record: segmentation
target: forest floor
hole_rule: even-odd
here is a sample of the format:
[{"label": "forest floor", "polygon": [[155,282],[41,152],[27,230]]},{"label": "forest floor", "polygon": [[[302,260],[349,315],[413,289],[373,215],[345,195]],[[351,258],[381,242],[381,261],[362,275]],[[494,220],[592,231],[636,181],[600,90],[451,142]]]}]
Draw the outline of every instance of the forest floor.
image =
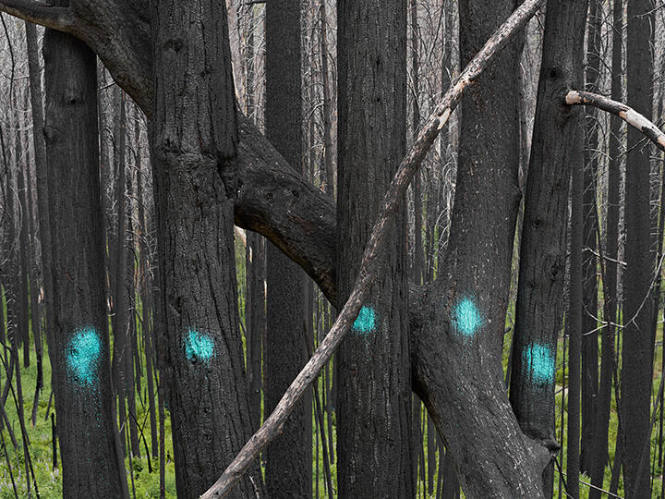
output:
[{"label": "forest floor", "polygon": [[[53,456],[50,414],[54,412],[53,406],[49,407],[49,390],[45,389],[41,391],[36,423],[35,427],[29,422],[36,383],[36,365],[35,352],[31,351],[30,367],[21,369],[21,381],[24,400],[23,405],[30,445],[30,453],[40,498],[58,498],[62,496],[61,468],[53,468]],[[14,447],[5,427],[0,442],[0,498],[28,497],[25,462],[22,448],[21,431],[15,405],[15,392],[11,390],[5,408],[18,445]],[[138,499],[159,497],[159,457],[150,453],[152,472],[150,472],[142,436],[141,441],[141,456],[132,456],[132,466],[126,461],[130,494]],[[565,410],[561,405],[565,390],[563,338],[559,343],[557,358],[556,416],[557,426],[557,440],[564,443],[559,459],[560,468],[565,471],[566,440],[561,438],[561,417],[567,422]],[[314,497],[327,497],[320,436],[313,418],[313,455],[318,456],[313,463],[313,487]],[[663,481],[662,464],[658,464],[658,438],[660,430],[660,411],[654,425],[651,443],[651,465],[653,496],[660,497]],[[167,416],[166,421],[166,497],[175,497],[175,479],[170,422]],[[143,393],[137,396],[137,416],[149,451],[151,442],[150,426],[148,422],[148,405],[145,397],[145,383],[143,383]],[[662,369],[662,324],[659,324],[656,353],[654,360],[653,397],[657,397]],[[610,463],[614,461],[615,444],[618,420],[613,399],[610,426]],[[561,475],[555,465],[554,480],[554,497],[566,497],[561,489]],[[581,475],[580,497],[588,497],[590,479],[587,475]],[[44,374],[44,385],[50,386],[50,364],[45,351]],[[423,486],[423,482],[418,480],[418,497],[433,497]],[[609,490],[611,471],[608,465],[604,490]],[[427,431],[424,432],[424,462],[427,463]],[[504,365],[508,357],[509,333],[505,340]],[[332,483],[336,482],[336,467],[333,462],[331,467]],[[618,497],[623,497],[623,480],[619,485]],[[324,416],[324,431],[328,434],[327,422]],[[12,476],[17,492],[15,496],[12,482]],[[336,440],[334,424],[332,441]],[[433,481],[436,485],[436,473]],[[34,494],[32,482],[30,486]]]}]

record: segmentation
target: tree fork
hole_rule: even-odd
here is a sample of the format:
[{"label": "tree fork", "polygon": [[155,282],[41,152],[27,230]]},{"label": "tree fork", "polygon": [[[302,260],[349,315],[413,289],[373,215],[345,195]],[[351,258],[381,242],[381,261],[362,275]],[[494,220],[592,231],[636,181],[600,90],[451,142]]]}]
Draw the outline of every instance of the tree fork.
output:
[{"label": "tree fork", "polygon": [[465,91],[485,69],[496,53],[506,45],[508,41],[536,12],[544,0],[527,0],[517,9],[487,42],[483,48],[470,62],[455,83],[448,90],[429,118],[401,164],[387,192],[363,256],[356,284],[333,326],[312,357],[290,386],[271,415],[266,420],[262,426],[250,439],[217,481],[202,498],[224,497],[244,474],[260,451],[279,434],[286,419],[307,388],[316,378],[321,369],[329,360],[357,316],[377,272],[374,264],[381,249],[389,224],[396,214],[400,201],[409,183],[439,132],[444,127]]}]

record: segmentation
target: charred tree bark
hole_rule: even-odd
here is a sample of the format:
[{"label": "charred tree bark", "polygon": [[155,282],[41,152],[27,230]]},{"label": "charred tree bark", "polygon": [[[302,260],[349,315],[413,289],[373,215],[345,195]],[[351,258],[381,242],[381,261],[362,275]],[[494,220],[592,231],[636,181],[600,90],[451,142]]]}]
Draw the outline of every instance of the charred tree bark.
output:
[{"label": "charred tree bark", "polygon": [[[462,482],[469,495],[478,497],[511,496],[542,497],[541,471],[551,458],[546,442],[534,442],[521,432],[505,396],[499,359],[487,360],[481,341],[472,342],[460,341],[458,331],[475,333],[484,323],[483,315],[463,301],[455,304],[448,303],[448,284],[451,280],[444,269],[435,293],[421,295],[422,311],[411,324],[422,331],[412,337],[417,350],[413,357],[416,367],[415,387],[428,406],[433,420],[460,462],[464,463]],[[218,497],[228,493],[243,475],[263,447],[274,438],[295,404],[336,349],[359,315],[378,273],[379,256],[398,210],[399,202],[418,167],[469,85],[479,78],[497,52],[507,45],[511,37],[534,13],[541,4],[540,0],[526,0],[493,35],[469,64],[433,111],[399,168],[389,187],[366,246],[357,280],[350,296],[331,329],[305,367],[290,386],[271,415],[203,497]],[[489,228],[502,227],[508,232],[514,231],[517,202],[496,188],[496,184],[517,182],[501,170],[497,175],[469,176],[466,180],[472,201],[483,200],[491,217],[478,219],[462,209],[462,214],[475,230],[486,232]],[[489,267],[486,279],[490,284],[488,295],[497,290],[506,293],[512,250],[512,234],[504,239],[497,256],[494,245],[488,249],[491,255],[466,251],[459,266],[470,272]],[[495,304],[502,318],[506,308]],[[468,254],[479,259],[466,262]],[[498,257],[505,265],[493,265]],[[454,259],[463,253],[452,251]],[[366,314],[361,324],[368,323]],[[478,239],[473,238],[474,251]],[[479,364],[469,360],[485,360]],[[479,454],[486,458],[478,461]]]},{"label": "charred tree bark", "polygon": [[113,283],[113,316],[112,320],[113,348],[112,371],[115,394],[118,404],[120,439],[123,449],[123,454],[127,454],[125,435],[128,427],[127,413],[126,409],[129,402],[128,384],[131,354],[129,337],[130,333],[130,320],[128,280],[129,249],[127,239],[127,196],[126,189],[127,181],[125,155],[126,133],[126,106],[124,92],[120,96],[118,120],[116,130],[114,160],[116,166],[115,185],[117,213],[117,225],[115,241],[112,257],[115,261],[112,267]]},{"label": "charred tree bark", "polygon": [[[178,497],[196,497],[210,486],[250,435],[249,410],[247,402],[241,339],[238,326],[233,227],[233,199],[237,193],[235,162],[238,138],[226,10],[225,5],[199,1],[166,0],[154,3],[152,10],[154,73],[154,102],[151,126],[151,144],[154,161],[154,180],[159,228],[158,239],[162,294],[161,306],[165,321],[166,343],[158,345],[162,350],[161,374],[168,384],[168,398],[172,421]],[[262,479],[257,469],[243,481],[233,497],[254,496],[254,486],[262,493]]]},{"label": "charred tree bark", "polygon": [[[620,199],[622,135],[620,120],[610,120],[608,180],[606,224],[606,244],[605,253],[607,258],[602,264],[604,271],[603,291],[604,297],[604,316],[606,321],[611,322],[602,330],[601,348],[602,356],[601,361],[600,382],[596,409],[595,434],[593,453],[593,464],[590,472],[592,485],[599,488],[603,487],[605,467],[609,459],[608,450],[609,427],[611,403],[612,379],[615,367],[614,342],[616,329],[613,323],[617,323],[618,297],[617,289],[618,277],[618,232]],[[613,100],[622,100],[623,10],[623,0],[613,0],[612,39],[611,94]],[[592,488],[589,494],[589,499],[600,499],[601,495],[599,490]],[[615,466],[621,464],[615,461]]]},{"label": "charred tree bark", "polygon": [[[626,172],[625,216],[626,220],[626,244],[625,255],[626,263],[625,292],[623,316],[624,320],[621,383],[621,411],[624,442],[624,474],[626,498],[647,498],[650,494],[649,464],[650,406],[654,345],[654,333],[652,321],[653,295],[649,289],[654,269],[650,229],[650,173],[649,147],[640,143],[643,139],[642,133],[629,126]],[[653,65],[650,46],[653,14],[651,0],[634,0],[627,3],[627,104],[649,120],[652,113],[652,87]]]},{"label": "charred tree bark", "polygon": [[[412,469],[411,434],[411,399],[407,309],[406,210],[402,207],[389,229],[390,250],[381,255],[381,275],[371,289],[351,332],[340,346],[336,363],[338,377],[337,412],[338,493],[343,497],[412,497],[415,492]],[[342,0],[338,4],[338,185],[337,208],[338,231],[337,286],[339,295],[344,302],[353,288],[363,252],[386,190],[406,147],[406,3],[400,0],[359,2]]]},{"label": "charred tree bark", "polygon": [[[289,0],[275,0],[266,4],[266,105],[265,116],[266,136],[289,163],[296,168],[301,165],[302,145],[301,45],[300,3]],[[265,360],[265,399],[264,410],[267,417],[307,360],[307,347],[309,340],[306,335],[304,317],[304,275],[299,267],[271,243],[267,243],[267,322],[269,329],[266,339]],[[268,446],[266,454],[266,488],[270,498],[309,498],[312,494],[312,456],[311,399],[305,397],[294,410],[282,430],[281,436]]]},{"label": "charred tree bark", "polygon": [[[598,311],[597,262],[595,254],[597,250],[596,236],[599,232],[596,203],[596,178],[598,166],[598,130],[597,113],[594,108],[586,109],[583,188],[583,234],[582,261],[583,309],[581,335],[581,414],[582,418],[581,435],[580,460],[581,471],[588,473],[592,465],[592,450],[594,439],[594,426],[598,385],[598,335],[596,331]],[[602,6],[598,0],[589,0],[589,8],[587,28],[587,62],[585,70],[586,89],[591,92],[598,92],[598,84],[600,77],[601,24]]]},{"label": "charred tree bark", "polygon": [[50,356],[53,369],[53,378],[63,470],[63,493],[65,497],[128,497],[123,461],[116,439],[110,375],[108,331],[105,305],[103,216],[101,211],[98,163],[96,94],[96,60],[93,52],[80,41],[66,34],[47,29],[44,44],[44,55],[46,71],[46,106],[45,135],[48,166],[53,263],[53,303],[55,318]]},{"label": "charred tree bark", "polygon": [[[583,267],[583,243],[586,230],[584,211],[585,164],[582,154],[582,141],[576,138],[569,156],[571,174],[571,193],[570,197],[571,213],[570,229],[571,239],[570,246],[569,283],[567,327],[569,336],[568,359],[569,372],[568,377],[569,382],[567,407],[568,417],[567,433],[566,492],[572,498],[579,499],[580,451],[580,402],[582,386],[581,376],[582,360],[583,324],[584,286],[586,276]],[[577,117],[577,125],[580,126],[580,112]]]},{"label": "charred tree bark", "polygon": [[[510,401],[523,431],[532,438],[554,442],[554,398],[556,350],[563,314],[563,300],[567,227],[567,215],[571,152],[580,132],[578,128],[578,111],[562,106],[568,88],[582,82],[583,41],[587,1],[559,0],[548,3],[547,10],[538,96],[525,200],[525,214],[522,231],[519,278],[510,388]],[[545,496],[551,495],[553,474],[551,465],[544,475]]]}]

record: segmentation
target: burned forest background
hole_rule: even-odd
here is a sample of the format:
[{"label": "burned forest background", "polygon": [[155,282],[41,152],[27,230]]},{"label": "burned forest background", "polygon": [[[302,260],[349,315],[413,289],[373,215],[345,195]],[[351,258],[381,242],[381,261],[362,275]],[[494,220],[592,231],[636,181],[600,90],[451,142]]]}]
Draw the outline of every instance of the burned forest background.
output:
[{"label": "burned forest background", "polygon": [[[409,315],[413,303],[421,303],[418,289],[432,290],[454,265],[446,252],[465,253],[452,234],[456,192],[468,185],[457,181],[460,162],[479,166],[497,147],[488,128],[512,126],[517,208],[507,293],[503,336],[491,344],[501,358],[501,383],[526,436],[551,443],[553,459],[543,474],[546,497],[665,497],[665,360],[664,323],[665,157],[649,138],[618,117],[592,106],[572,106],[580,116],[573,129],[582,159],[565,166],[557,188],[564,189],[561,288],[552,298],[556,341],[551,353],[525,349],[521,330],[536,327],[519,311],[534,309],[520,296],[521,262],[534,266],[522,233],[547,222],[525,200],[538,120],[537,106],[547,8],[571,2],[549,0],[505,50],[510,52],[496,67],[515,68],[513,83],[498,82],[497,72],[473,84],[434,143],[409,188],[390,236],[380,286],[371,295],[383,322],[396,330],[420,330],[425,312]],[[51,30],[0,12],[0,470],[0,497],[62,497],[64,493],[60,434],[77,430],[57,409],[51,380],[56,378],[50,359],[68,360],[51,333],[57,306],[66,311],[68,304],[48,299],[54,264],[79,243],[60,237],[72,228],[104,239],[97,252],[57,267],[65,290],[69,268],[76,276],[98,280],[99,288],[76,292],[103,296],[108,343],[93,347],[111,393],[104,414],[82,410],[103,432],[110,427],[116,441],[101,455],[118,457],[105,473],[119,477],[117,485],[96,489],[100,495],[121,489],[131,497],[198,496],[210,487],[234,456],[215,451],[220,460],[207,475],[191,476],[176,486],[176,460],[205,459],[173,445],[172,430],[171,403],[195,404],[194,399],[168,393],[167,375],[185,382],[175,367],[164,375],[160,369],[180,344],[163,333],[167,316],[159,295],[171,291],[159,269],[158,231],[166,229],[158,220],[158,189],[173,188],[174,179],[155,176],[148,121],[142,109],[116,82],[92,50],[78,62],[96,71],[81,79],[98,117],[79,120],[76,136],[97,146],[79,158],[98,178],[101,212],[84,220],[53,219],[54,207],[85,205],[97,188],[82,181],[73,163],[69,175],[53,181],[47,169],[62,167],[68,158],[47,159],[64,130],[51,131],[46,92],[59,91],[45,73],[45,59],[54,56]],[[323,289],[301,268],[302,262],[257,232],[234,225],[233,247],[205,249],[235,259],[235,277],[222,277],[219,284],[237,287],[238,345],[243,364],[219,367],[244,380],[247,409],[242,431],[234,430],[235,452],[260,427],[332,326],[353,286],[378,206],[399,163],[379,159],[362,174],[348,168],[368,141],[399,162],[464,66],[519,2],[483,0],[393,0],[376,23],[404,23],[405,51],[388,62],[376,55],[378,103],[389,111],[365,110],[369,124],[354,122],[353,71],[362,71],[363,62],[337,53],[344,43],[360,43],[338,24],[374,15],[340,0],[287,2],[226,0],[233,83],[238,110],[263,133],[292,168],[318,191],[341,232],[327,235],[336,249],[335,284]],[[398,457],[386,474],[399,478],[394,497],[461,497],[460,466],[411,383],[408,336],[386,335],[392,343],[363,345],[363,328],[374,330],[375,311],[363,307],[353,327],[355,344],[348,337],[297,406],[279,438],[269,444],[237,494],[282,497],[381,497],[385,491],[368,479],[364,489],[351,478],[363,475],[363,433],[392,442],[384,451]],[[589,0],[583,16],[582,86],[578,88],[630,105],[663,131],[665,95],[665,3],[661,0]],[[359,413],[372,412],[351,391],[357,378],[378,376],[362,357],[374,357],[390,380],[384,416],[400,428],[384,432],[348,424]],[[553,399],[542,403],[542,418],[525,408],[519,378],[525,361],[554,365]],[[203,364],[223,362],[206,354],[206,338],[192,329],[184,354]],[[68,198],[62,202],[42,197],[59,186]],[[212,425],[195,445],[221,438]],[[198,286],[223,301],[206,279],[201,273]],[[179,236],[173,226],[172,241],[182,237],[211,243],[198,233]],[[234,394],[225,393],[207,409],[214,411]],[[492,102],[480,93],[496,84]],[[160,61],[160,77],[168,72],[168,63]],[[213,189],[204,177],[196,187]],[[546,261],[551,247],[540,247]],[[474,116],[479,126],[461,118]],[[160,149],[158,162],[169,160]]]}]

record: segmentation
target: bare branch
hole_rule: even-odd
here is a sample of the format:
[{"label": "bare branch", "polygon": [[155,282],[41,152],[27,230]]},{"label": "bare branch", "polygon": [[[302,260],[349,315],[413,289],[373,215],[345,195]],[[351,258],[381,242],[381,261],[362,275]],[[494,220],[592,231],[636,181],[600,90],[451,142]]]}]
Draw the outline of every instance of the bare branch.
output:
[{"label": "bare branch", "polygon": [[665,134],[652,122],[644,116],[625,104],[601,95],[584,91],[570,90],[566,96],[566,104],[571,105],[590,105],[617,116],[633,127],[640,131],[660,149],[665,151]]},{"label": "bare branch", "polygon": [[70,7],[62,7],[52,6],[31,0],[0,0],[0,11],[22,19],[26,21],[62,31],[70,32],[74,24],[74,17]]},{"label": "bare branch", "polygon": [[321,369],[328,361],[350,328],[362,305],[377,274],[377,257],[382,248],[389,223],[396,214],[400,200],[421,163],[440,131],[445,125],[464,92],[483,71],[498,52],[505,46],[508,41],[533,15],[544,0],[526,0],[495,33],[467,66],[456,82],[449,89],[418,135],[417,139],[403,160],[387,192],[380,212],[365,250],[358,277],[352,292],[334,324],[309,361],[287,390],[273,412],[238,454],[219,479],[202,497],[206,498],[221,497],[227,494],[242,476],[262,449],[279,434],[288,416],[309,385],[315,380]]}]

